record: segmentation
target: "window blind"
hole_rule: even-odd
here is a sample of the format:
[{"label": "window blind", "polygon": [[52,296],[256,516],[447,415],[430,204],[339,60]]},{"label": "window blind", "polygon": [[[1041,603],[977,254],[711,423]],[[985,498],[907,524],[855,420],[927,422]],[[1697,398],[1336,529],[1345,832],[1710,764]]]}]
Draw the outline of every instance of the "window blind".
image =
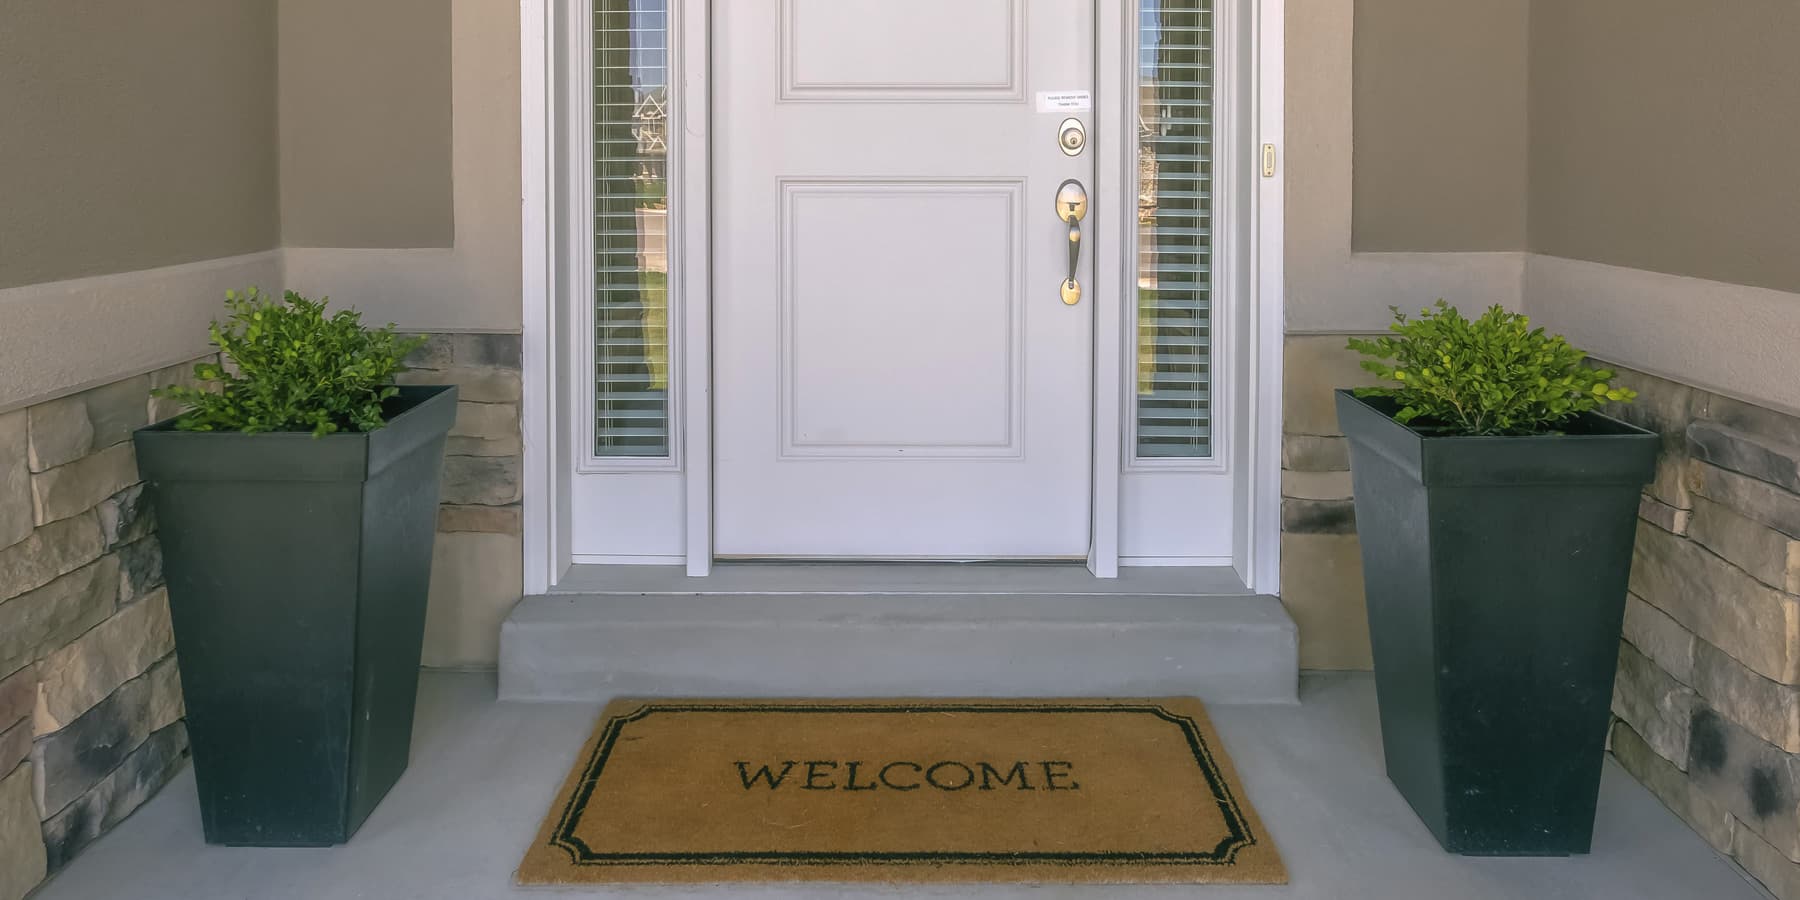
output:
[{"label": "window blind", "polygon": [[596,0],[594,15],[594,130],[593,177],[595,329],[594,378],[595,456],[606,457],[666,457],[669,452],[668,398],[669,394],[667,154],[668,60],[667,0]]},{"label": "window blind", "polygon": [[1135,456],[1142,458],[1202,458],[1212,455],[1210,430],[1213,137],[1213,0],[1141,0],[1139,9],[1138,292]]}]

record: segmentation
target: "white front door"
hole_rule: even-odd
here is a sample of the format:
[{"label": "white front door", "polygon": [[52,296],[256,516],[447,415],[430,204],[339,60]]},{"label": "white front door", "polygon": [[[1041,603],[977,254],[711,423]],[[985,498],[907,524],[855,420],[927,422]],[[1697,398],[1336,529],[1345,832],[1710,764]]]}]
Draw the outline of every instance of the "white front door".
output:
[{"label": "white front door", "polygon": [[1093,188],[1093,151],[1065,155],[1057,138],[1066,117],[1095,124],[1078,97],[1094,88],[1093,0],[732,0],[714,5],[713,341],[716,552],[721,556],[910,559],[1083,557],[1090,545],[1093,313],[1092,236],[1110,211],[1094,197],[1076,276],[1085,294],[1072,306],[1063,301],[1072,241],[1054,200],[1065,179]]}]

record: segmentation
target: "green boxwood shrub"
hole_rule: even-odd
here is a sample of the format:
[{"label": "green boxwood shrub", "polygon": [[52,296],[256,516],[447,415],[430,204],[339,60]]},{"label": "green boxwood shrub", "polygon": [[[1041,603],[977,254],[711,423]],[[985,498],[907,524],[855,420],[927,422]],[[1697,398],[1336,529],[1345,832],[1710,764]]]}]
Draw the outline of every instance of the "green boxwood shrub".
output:
[{"label": "green boxwood shrub", "polygon": [[280,302],[254,288],[226,293],[227,321],[211,323],[210,337],[223,362],[202,362],[194,368],[200,386],[176,385],[155,393],[190,407],[177,419],[176,428],[189,431],[233,431],[247,433],[298,431],[321,436],[340,431],[371,431],[384,426],[383,402],[397,394],[394,377],[406,368],[402,360],[425,340],[399,336],[391,324],[378,329],[366,328],[354,309],[326,314],[327,299],[311,300],[289,290]]},{"label": "green boxwood shrub", "polygon": [[1394,308],[1393,336],[1349,340],[1349,348],[1369,357],[1361,367],[1398,386],[1358,389],[1357,396],[1391,397],[1400,405],[1395,420],[1425,432],[1466,435],[1525,435],[1557,433],[1572,419],[1607,402],[1631,402],[1637,394],[1629,389],[1610,384],[1614,371],[1588,366],[1586,354],[1541,328],[1532,328],[1527,317],[1495,305],[1474,321],[1466,318],[1442,299],[1413,319]]}]

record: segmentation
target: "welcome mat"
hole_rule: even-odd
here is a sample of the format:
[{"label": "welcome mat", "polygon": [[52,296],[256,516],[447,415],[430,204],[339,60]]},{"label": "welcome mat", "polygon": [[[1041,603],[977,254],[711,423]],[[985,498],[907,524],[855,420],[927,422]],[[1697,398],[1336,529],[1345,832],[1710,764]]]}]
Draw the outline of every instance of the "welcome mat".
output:
[{"label": "welcome mat", "polygon": [[1196,699],[910,701],[619,701],[608,706],[517,872],[521,885],[791,881],[890,882],[1286,883],[1285,870]]}]

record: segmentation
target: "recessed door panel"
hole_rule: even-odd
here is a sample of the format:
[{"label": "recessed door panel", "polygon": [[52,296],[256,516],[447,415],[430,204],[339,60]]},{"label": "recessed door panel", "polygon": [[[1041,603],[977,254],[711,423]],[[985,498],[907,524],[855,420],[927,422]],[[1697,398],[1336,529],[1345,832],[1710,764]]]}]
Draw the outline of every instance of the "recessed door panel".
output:
[{"label": "recessed door panel", "polygon": [[1025,0],[782,0],[783,99],[902,100],[1017,98],[1023,97]]},{"label": "recessed door panel", "polygon": [[[781,392],[783,455],[883,457],[1019,455],[1022,410],[1020,248],[1022,182],[950,182],[913,179],[878,182],[789,182],[784,187]],[[942,249],[923,259],[917,236],[936,232]]]}]

